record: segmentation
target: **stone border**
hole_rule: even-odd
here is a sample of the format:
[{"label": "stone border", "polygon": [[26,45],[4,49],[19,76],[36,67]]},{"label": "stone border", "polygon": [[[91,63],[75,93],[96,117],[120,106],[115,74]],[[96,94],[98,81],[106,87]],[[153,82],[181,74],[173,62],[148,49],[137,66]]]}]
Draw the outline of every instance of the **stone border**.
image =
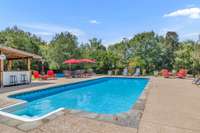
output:
[{"label": "stone border", "polygon": [[[136,130],[139,126],[140,121],[142,117],[144,111],[147,98],[151,82],[152,82],[150,77],[149,80],[149,81],[141,95],[135,104],[132,108],[132,109],[127,112],[118,114],[116,115],[112,115],[100,114],[88,112],[77,110],[62,110],[44,118],[40,120],[30,122],[26,122],[18,120],[4,116],[0,115],[0,122],[1,124],[5,124],[9,126],[14,127],[20,130],[25,131],[29,131],[38,127],[60,116],[67,115],[73,115],[101,121],[112,123],[118,125],[127,127],[136,128]],[[129,78],[131,77],[126,77]]]}]

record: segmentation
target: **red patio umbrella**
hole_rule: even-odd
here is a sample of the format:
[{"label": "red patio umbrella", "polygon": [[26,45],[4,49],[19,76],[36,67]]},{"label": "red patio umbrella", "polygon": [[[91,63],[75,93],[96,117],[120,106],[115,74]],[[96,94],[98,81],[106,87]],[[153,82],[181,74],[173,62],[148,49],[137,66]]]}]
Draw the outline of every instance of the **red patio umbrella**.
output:
[{"label": "red patio umbrella", "polygon": [[74,59],[68,59],[70,60],[65,60],[64,62],[65,64],[69,64],[70,66],[70,71],[71,69],[71,64],[77,64],[82,63],[78,60]]},{"label": "red patio umbrella", "polygon": [[97,62],[93,59],[80,59],[79,61],[82,63],[95,63]]},{"label": "red patio umbrella", "polygon": [[70,60],[65,60],[64,63],[67,64],[77,64],[81,63],[80,60],[72,59],[68,59]]},{"label": "red patio umbrella", "polygon": [[86,64],[89,63],[96,63],[96,60],[92,59],[90,59],[84,58],[86,59],[81,59],[79,60],[80,62],[85,64],[86,62]]}]

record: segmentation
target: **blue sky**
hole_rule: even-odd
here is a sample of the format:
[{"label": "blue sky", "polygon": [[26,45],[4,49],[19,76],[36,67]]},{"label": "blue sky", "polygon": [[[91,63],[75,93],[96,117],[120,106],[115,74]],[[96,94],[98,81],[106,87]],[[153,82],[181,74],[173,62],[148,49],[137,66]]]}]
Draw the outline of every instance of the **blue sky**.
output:
[{"label": "blue sky", "polygon": [[92,37],[96,37],[102,39],[104,44],[107,45],[120,41],[124,37],[129,38],[140,32],[153,30],[157,33],[162,35],[166,33],[166,31],[171,30],[178,32],[181,40],[190,39],[194,39],[196,40],[200,31],[200,0],[0,0],[0,30],[2,30],[9,26],[16,25],[25,30],[36,34],[46,41],[50,40],[54,34],[63,31],[69,31],[77,35],[79,39],[79,42],[85,42]]}]

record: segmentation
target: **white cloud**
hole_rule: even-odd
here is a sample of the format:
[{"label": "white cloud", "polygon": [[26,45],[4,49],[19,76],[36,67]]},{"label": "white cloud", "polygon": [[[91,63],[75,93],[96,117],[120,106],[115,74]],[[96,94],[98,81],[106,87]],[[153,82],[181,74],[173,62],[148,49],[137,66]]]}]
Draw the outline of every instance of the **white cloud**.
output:
[{"label": "white cloud", "polygon": [[100,22],[96,20],[90,20],[89,23],[94,24],[100,24]]},{"label": "white cloud", "polygon": [[63,32],[67,31],[72,33],[77,36],[81,36],[85,34],[83,31],[77,28],[72,28],[58,25],[46,24],[41,24],[35,23],[33,24],[21,24],[20,27],[31,30],[33,32],[38,35],[49,36],[51,36],[56,33]]},{"label": "white cloud", "polygon": [[172,17],[183,16],[188,17],[192,19],[200,19],[200,8],[196,8],[194,7],[192,8],[188,8],[177,10],[175,11],[164,15],[164,17]]}]

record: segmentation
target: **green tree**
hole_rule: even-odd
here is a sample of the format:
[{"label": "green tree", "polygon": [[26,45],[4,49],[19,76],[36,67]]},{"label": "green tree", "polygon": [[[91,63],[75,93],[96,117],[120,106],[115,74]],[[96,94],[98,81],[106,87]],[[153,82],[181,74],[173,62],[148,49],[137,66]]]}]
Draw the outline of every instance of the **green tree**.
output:
[{"label": "green tree", "polygon": [[48,53],[46,59],[49,64],[50,68],[58,70],[60,69],[62,70],[65,65],[63,64],[64,60],[66,60],[72,58],[78,58],[80,54],[78,48],[78,44],[77,37],[74,35],[68,32],[61,32],[60,34],[56,34],[55,36],[50,43],[48,49],[47,47]]},{"label": "green tree", "polygon": [[167,69],[171,69],[175,66],[173,66],[175,61],[175,51],[178,49],[179,45],[179,38],[177,33],[175,32],[167,32],[165,39],[165,47],[163,48],[164,54],[163,63],[164,67],[169,68]]},{"label": "green tree", "polygon": [[14,48],[15,48],[26,51],[32,53],[39,54],[40,56],[40,47],[41,45],[45,45],[45,42],[40,39],[42,38],[40,38],[35,35],[28,32],[25,32],[17,27],[18,26],[15,26],[11,28],[6,28],[6,29],[0,32],[0,44],[4,44],[4,46],[8,46]]},{"label": "green tree", "polygon": [[122,69],[126,67],[128,67],[128,62],[129,64],[128,60],[130,56],[129,41],[128,39],[124,38],[122,38],[124,39],[120,42],[110,46],[108,48],[109,51],[113,51],[112,52],[115,56],[115,62],[113,62],[113,66],[114,65],[116,69]]},{"label": "green tree", "polygon": [[144,68],[148,71],[146,72],[151,72],[156,69],[156,70],[160,69],[162,62],[162,43],[160,43],[160,37],[158,36],[153,32],[143,32],[145,33],[138,34],[133,37],[130,41],[130,48],[129,48],[131,52],[131,60],[134,60],[134,58],[138,58],[141,59],[144,65]]},{"label": "green tree", "polygon": [[174,65],[176,70],[182,69],[183,68],[188,70],[191,71],[193,67],[192,54],[194,51],[194,42],[190,41],[186,41],[186,42],[181,43],[177,51],[175,51],[175,60]]},{"label": "green tree", "polygon": [[192,57],[191,58],[193,63],[192,66],[193,69],[192,72],[194,76],[196,75],[200,75],[200,45],[198,44],[193,45],[194,47],[194,51],[192,53]]},{"label": "green tree", "polygon": [[[45,45],[46,44],[45,42],[40,39],[42,38],[40,38],[35,35],[28,32],[26,32],[20,29],[16,26],[9,28],[7,28],[0,32],[0,42],[1,46],[6,46],[18,49],[32,53],[34,53],[40,55],[42,54],[40,50],[40,47]],[[13,69],[19,68],[24,69],[26,68],[25,62],[20,60],[16,60],[18,61],[14,61]],[[36,62],[34,59],[32,62],[32,66],[34,66]],[[35,68],[33,67],[32,67],[33,69]]]},{"label": "green tree", "polygon": [[105,46],[103,45],[101,40],[96,38],[93,38],[89,40],[88,43],[84,44],[81,44],[80,48],[80,52],[82,56],[80,57],[85,58],[97,59],[96,60],[96,64],[94,65],[93,66],[99,74],[100,73],[105,73],[105,72],[107,68],[106,62],[107,56],[107,51]]}]

